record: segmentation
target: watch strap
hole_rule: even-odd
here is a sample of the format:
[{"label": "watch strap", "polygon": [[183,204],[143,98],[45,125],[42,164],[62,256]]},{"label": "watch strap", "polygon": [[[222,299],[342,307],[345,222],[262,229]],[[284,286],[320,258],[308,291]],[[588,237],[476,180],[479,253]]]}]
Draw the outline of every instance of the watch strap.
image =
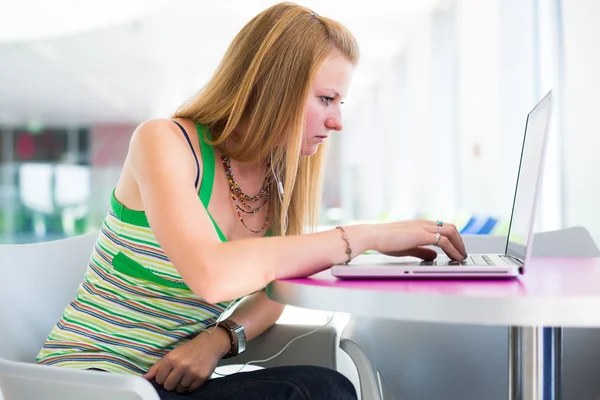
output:
[{"label": "watch strap", "polygon": [[229,358],[235,356],[239,354],[239,343],[238,338],[235,332],[237,328],[238,329],[242,327],[230,319],[225,321],[219,322],[217,326],[225,330],[228,334],[230,342],[230,349],[228,353],[223,356],[223,359]]}]

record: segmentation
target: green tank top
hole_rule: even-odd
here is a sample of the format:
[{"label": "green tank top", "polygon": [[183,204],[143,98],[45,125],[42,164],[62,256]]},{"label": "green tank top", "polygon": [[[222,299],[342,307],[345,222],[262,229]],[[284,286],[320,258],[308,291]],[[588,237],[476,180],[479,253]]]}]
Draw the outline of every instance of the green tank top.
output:
[{"label": "green tank top", "polygon": [[[65,309],[62,316],[50,333],[37,357],[37,362],[41,364],[85,369],[96,368],[111,372],[143,375],[155,363],[167,353],[197,335],[201,330],[213,323],[232,302],[211,304],[194,294],[187,286],[156,240],[144,212],[128,209],[116,199],[113,190],[108,214],[103,222],[82,283],[78,289],[75,298]],[[197,131],[202,155],[203,177],[200,184],[199,197],[207,211],[212,192],[215,172],[215,160],[213,148],[207,144],[204,136],[205,128],[197,124]],[[225,235],[210,216],[221,241],[226,241]]]}]

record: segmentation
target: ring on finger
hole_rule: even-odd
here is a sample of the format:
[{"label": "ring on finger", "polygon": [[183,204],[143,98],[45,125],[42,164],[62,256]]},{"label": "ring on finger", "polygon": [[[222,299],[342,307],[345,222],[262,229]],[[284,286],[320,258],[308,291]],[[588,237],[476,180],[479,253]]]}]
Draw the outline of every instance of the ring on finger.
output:
[{"label": "ring on finger", "polygon": [[440,227],[444,226],[443,225],[443,221],[439,220],[437,222],[437,226]]},{"label": "ring on finger", "polygon": [[440,233],[441,233],[442,229],[442,227],[443,226],[439,225],[437,227],[437,232]]},{"label": "ring on finger", "polygon": [[437,234],[436,232],[434,246],[438,246],[441,236],[442,235],[438,232]]}]

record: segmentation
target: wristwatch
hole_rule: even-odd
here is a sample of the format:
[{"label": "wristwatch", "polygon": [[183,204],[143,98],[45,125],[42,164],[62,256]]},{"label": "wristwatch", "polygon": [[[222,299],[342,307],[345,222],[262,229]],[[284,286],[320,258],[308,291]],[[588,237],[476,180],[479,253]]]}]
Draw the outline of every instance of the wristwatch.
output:
[{"label": "wristwatch", "polygon": [[229,336],[231,345],[231,350],[222,358],[229,358],[237,355],[243,352],[246,348],[246,337],[244,328],[242,326],[231,320],[225,320],[218,323],[218,327],[222,328],[226,330]]}]

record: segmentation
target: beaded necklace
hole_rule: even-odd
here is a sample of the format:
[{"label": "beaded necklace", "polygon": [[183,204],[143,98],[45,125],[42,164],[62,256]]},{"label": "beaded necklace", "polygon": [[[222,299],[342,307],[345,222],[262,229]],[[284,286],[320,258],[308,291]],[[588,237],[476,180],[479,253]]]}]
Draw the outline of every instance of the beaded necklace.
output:
[{"label": "beaded necklace", "polygon": [[[259,233],[265,230],[269,224],[270,220],[269,216],[267,216],[265,222],[261,228],[257,230],[252,229],[248,227],[243,218],[241,213],[250,214],[254,214],[260,212],[267,204],[270,198],[270,185],[266,176],[259,193],[254,196],[250,196],[243,192],[236,180],[232,171],[229,157],[221,154],[221,158],[224,169],[229,182],[229,186],[232,200],[237,214],[243,226],[253,233]],[[264,198],[264,201],[257,207],[248,204],[247,202],[256,202]]]}]

